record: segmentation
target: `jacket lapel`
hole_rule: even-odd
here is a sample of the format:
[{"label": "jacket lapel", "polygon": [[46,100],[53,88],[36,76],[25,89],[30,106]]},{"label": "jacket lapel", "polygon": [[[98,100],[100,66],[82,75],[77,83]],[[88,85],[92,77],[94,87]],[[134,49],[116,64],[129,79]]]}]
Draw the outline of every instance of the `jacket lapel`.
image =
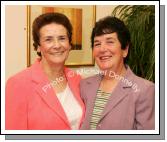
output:
[{"label": "jacket lapel", "polygon": [[47,89],[46,93],[43,89],[40,89],[47,84],[45,83],[40,83],[36,86],[36,90],[37,92],[43,100],[56,114],[60,116],[65,123],[69,126],[70,126],[68,120],[64,111],[59,101],[58,100],[58,99],[55,94],[52,88]]},{"label": "jacket lapel", "polygon": [[[101,121],[105,116],[108,113],[122,101],[123,101],[123,100],[129,93],[130,92],[132,91],[128,90],[132,88],[132,84],[133,73],[128,66],[127,71],[125,75],[118,83],[116,87],[113,91],[107,103],[101,116],[101,120],[100,118]],[[131,82],[132,82],[132,83],[128,83]]]},{"label": "jacket lapel", "polygon": [[101,116],[101,120],[108,112],[112,111],[112,109],[118,105],[128,94],[129,93],[129,89],[127,89],[132,87],[130,87],[124,88],[123,83],[121,82],[119,82],[117,86],[112,93],[107,103]]},{"label": "jacket lapel", "polygon": [[86,119],[87,123],[87,127],[90,127],[90,124],[87,122],[90,122],[92,116],[93,108],[94,110],[94,105],[96,98],[97,91],[99,87],[102,77],[101,75],[97,75],[92,78],[93,79],[87,80],[87,81],[85,85],[87,86],[83,87],[87,89],[85,90],[87,95],[87,121]]},{"label": "jacket lapel", "polygon": [[54,92],[54,90],[52,88],[51,84],[48,79],[44,72],[43,72],[41,67],[39,63],[39,61],[37,61],[32,67],[32,80],[34,83],[35,89],[37,93],[42,99],[56,114],[60,116],[65,123],[70,127],[70,125],[68,121],[67,117],[58,99]]}]

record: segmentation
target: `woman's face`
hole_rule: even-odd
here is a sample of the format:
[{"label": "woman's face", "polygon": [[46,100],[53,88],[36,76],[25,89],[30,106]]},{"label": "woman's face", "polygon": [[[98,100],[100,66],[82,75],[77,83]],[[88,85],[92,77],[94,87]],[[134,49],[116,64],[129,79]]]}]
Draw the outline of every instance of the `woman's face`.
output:
[{"label": "woman's face", "polygon": [[127,48],[124,50],[121,49],[121,44],[119,40],[118,39],[117,34],[115,31],[114,33],[99,35],[101,36],[95,36],[94,41],[93,54],[95,58],[97,64],[101,70],[109,70],[116,71],[122,67],[123,67],[124,63],[124,57],[126,57],[128,53],[128,48]]},{"label": "woman's face", "polygon": [[66,28],[62,25],[54,23],[52,23],[47,25],[46,25],[41,28],[39,32],[40,34],[40,46],[39,46],[37,51],[40,52],[41,52],[42,58],[42,60],[46,60],[48,63],[57,64],[64,64],[64,63],[68,56],[71,46],[69,42],[69,38],[68,37]]}]

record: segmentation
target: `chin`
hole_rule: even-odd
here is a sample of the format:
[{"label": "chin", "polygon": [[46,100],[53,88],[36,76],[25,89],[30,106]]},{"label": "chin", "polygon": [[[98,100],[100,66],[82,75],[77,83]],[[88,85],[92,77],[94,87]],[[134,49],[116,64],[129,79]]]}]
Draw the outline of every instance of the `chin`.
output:
[{"label": "chin", "polygon": [[99,65],[101,64],[98,65],[101,70],[108,70],[112,68],[112,65],[104,64]]},{"label": "chin", "polygon": [[51,59],[50,62],[52,62],[54,64],[64,64],[65,60],[63,59]]},{"label": "chin", "polygon": [[106,71],[112,69],[110,68],[105,68],[103,67],[99,69],[102,69],[100,70]]}]

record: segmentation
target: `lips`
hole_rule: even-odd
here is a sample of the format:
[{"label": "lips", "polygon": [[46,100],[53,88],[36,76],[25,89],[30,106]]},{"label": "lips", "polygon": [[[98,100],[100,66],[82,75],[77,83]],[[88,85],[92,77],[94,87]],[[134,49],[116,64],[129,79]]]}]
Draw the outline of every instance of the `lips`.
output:
[{"label": "lips", "polygon": [[100,61],[105,61],[110,60],[112,56],[101,56],[99,57]]},{"label": "lips", "polygon": [[63,51],[59,51],[57,52],[52,52],[49,54],[54,55],[61,55],[65,52]]}]

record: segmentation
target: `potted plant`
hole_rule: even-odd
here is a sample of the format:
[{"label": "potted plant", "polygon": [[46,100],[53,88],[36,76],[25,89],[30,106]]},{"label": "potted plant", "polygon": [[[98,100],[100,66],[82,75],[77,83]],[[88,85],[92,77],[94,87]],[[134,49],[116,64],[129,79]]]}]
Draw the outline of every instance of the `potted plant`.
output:
[{"label": "potted plant", "polygon": [[122,6],[124,5],[120,5],[116,7],[112,13],[112,16],[115,16],[119,18],[124,21],[130,31],[131,37],[132,46],[130,50],[128,60],[127,60],[129,65],[134,72],[135,73],[140,76],[154,82],[155,80],[155,6],[153,5],[130,5]]}]

